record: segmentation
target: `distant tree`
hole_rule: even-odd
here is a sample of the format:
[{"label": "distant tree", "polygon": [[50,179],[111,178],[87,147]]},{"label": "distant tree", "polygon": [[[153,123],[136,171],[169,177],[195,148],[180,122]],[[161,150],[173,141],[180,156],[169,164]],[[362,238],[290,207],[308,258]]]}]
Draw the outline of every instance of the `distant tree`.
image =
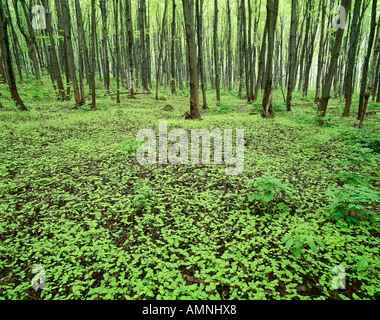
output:
[{"label": "distant tree", "polygon": [[6,71],[8,76],[8,83],[10,91],[12,98],[15,102],[19,109],[23,111],[27,111],[28,110],[24,103],[20,97],[18,92],[12,64],[9,42],[8,33],[8,18],[6,17],[2,1],[0,1],[0,40],[1,54],[3,58],[5,66]]},{"label": "distant tree", "polygon": [[[38,50],[37,46],[36,37],[32,24],[31,7],[31,1],[29,7],[24,0],[13,0],[13,5],[15,9],[16,13],[16,19],[18,27],[20,31],[24,37],[29,50],[29,53],[32,61],[36,79],[37,81],[41,80],[40,68],[37,54]],[[20,4],[22,8],[26,19],[26,29],[24,24],[21,20],[21,10],[18,9]]]},{"label": "distant tree", "polygon": [[74,54],[72,42],[72,35],[70,14],[70,10],[69,5],[67,0],[60,0],[61,7],[63,20],[63,25],[65,40],[65,46],[67,57],[67,63],[68,75],[74,90],[74,95],[76,107],[78,107],[84,104],[84,101],[81,96],[77,78],[75,65],[74,58]]}]

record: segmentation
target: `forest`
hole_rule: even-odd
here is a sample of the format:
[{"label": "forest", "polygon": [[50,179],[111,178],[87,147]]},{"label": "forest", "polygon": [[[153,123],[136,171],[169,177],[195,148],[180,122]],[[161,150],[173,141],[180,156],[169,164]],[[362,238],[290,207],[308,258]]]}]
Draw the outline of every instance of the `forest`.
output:
[{"label": "forest", "polygon": [[0,0],[0,300],[380,300],[380,8],[375,0],[22,0]]}]

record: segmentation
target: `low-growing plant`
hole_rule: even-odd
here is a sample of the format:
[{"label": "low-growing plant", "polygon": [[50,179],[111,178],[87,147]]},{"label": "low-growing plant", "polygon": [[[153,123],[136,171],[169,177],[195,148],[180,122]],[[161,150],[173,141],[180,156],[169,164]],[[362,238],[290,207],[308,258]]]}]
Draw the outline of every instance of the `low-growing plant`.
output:
[{"label": "low-growing plant", "polygon": [[134,156],[140,145],[144,143],[139,141],[134,140],[130,140],[132,141],[124,142],[121,144],[119,152],[122,153],[126,154],[128,156]]},{"label": "low-growing plant", "polygon": [[150,211],[150,204],[149,197],[153,194],[153,190],[150,185],[145,182],[139,182],[134,185],[135,192],[132,203],[135,208],[138,209],[142,209],[144,208],[148,210],[146,211]]},{"label": "low-growing plant", "polygon": [[380,202],[379,193],[365,186],[355,186],[350,184],[346,184],[341,187],[330,187],[326,192],[326,194],[329,198],[330,204],[328,208],[328,213],[332,216],[334,220],[339,221],[343,220],[350,224],[355,223],[361,220],[369,220],[371,221],[376,220],[377,213],[368,208],[369,204]]},{"label": "low-growing plant", "polygon": [[294,190],[293,186],[289,183],[284,183],[274,177],[268,173],[264,173],[261,177],[254,179],[249,180],[248,183],[258,190],[257,192],[249,196],[248,197],[248,201],[252,202],[254,200],[261,200],[265,202],[269,202],[280,196],[287,195],[292,196]]},{"label": "low-growing plant", "polygon": [[286,248],[292,250],[292,252],[296,258],[300,258],[303,251],[305,245],[308,245],[315,255],[318,251],[318,247],[319,245],[322,249],[326,248],[324,243],[319,236],[315,236],[314,229],[310,224],[306,223],[300,223],[295,226],[290,235],[284,236],[281,240],[285,245]]},{"label": "low-growing plant", "polygon": [[236,110],[234,107],[222,104],[216,108],[212,109],[211,112],[213,114],[225,114],[233,112]]}]

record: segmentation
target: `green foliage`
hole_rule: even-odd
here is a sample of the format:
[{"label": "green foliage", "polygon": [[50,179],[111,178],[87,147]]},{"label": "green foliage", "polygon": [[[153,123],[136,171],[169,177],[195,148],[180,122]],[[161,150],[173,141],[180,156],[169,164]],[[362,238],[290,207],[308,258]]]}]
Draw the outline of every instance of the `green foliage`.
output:
[{"label": "green foliage", "polygon": [[145,182],[136,182],[134,186],[135,193],[132,201],[132,205],[137,209],[140,209],[145,208],[150,209],[150,204],[149,197],[153,195],[153,190],[149,184]]},{"label": "green foliage", "polygon": [[344,141],[357,148],[371,149],[375,152],[380,153],[380,134],[378,130],[374,132],[365,130],[358,130],[344,130],[339,134],[338,138],[342,141]]},{"label": "green foliage", "polygon": [[326,195],[329,196],[330,205],[328,211],[335,220],[344,220],[350,224],[355,223],[361,220],[378,220],[376,213],[368,208],[368,205],[372,204],[376,204],[380,202],[379,193],[372,190],[364,186],[355,186],[350,184],[346,184],[341,187],[331,187],[326,191]]},{"label": "green foliage", "polygon": [[[379,154],[366,145],[357,146],[349,140],[337,138],[344,127],[354,131],[355,119],[342,120],[340,108],[331,116],[334,123],[343,122],[342,126],[317,128],[310,120],[315,114],[314,106],[295,99],[293,113],[281,112],[270,120],[261,118],[259,112],[250,116],[251,106],[237,99],[237,90],[222,96],[222,103],[236,108],[236,112],[216,115],[211,112],[202,112],[202,121],[187,121],[178,117],[189,109],[189,89],[171,96],[169,85],[159,93],[168,97],[168,102],[156,101],[152,95],[138,95],[135,100],[123,96],[120,105],[108,96],[99,95],[96,111],[89,108],[72,110],[73,101],[58,102],[54,99],[33,101],[32,94],[43,95],[43,86],[35,87],[31,81],[19,89],[32,111],[22,113],[13,108],[9,99],[1,99],[5,110],[0,112],[0,299],[91,300],[118,299],[179,299],[273,299],[291,300],[300,299],[380,299],[379,225],[366,220],[342,228],[332,219],[325,192],[331,186],[346,184],[357,188],[364,186],[373,191],[378,190]],[[162,109],[169,102],[177,112],[167,114],[169,128],[196,129],[245,129],[244,172],[238,176],[227,176],[222,165],[141,165],[133,158],[139,143],[133,139],[141,128],[157,128]],[[346,290],[337,291],[331,288],[332,278],[331,268],[338,264],[343,265],[349,275],[349,285]],[[36,265],[43,265],[46,271],[46,288],[35,290],[31,287],[32,269]],[[377,115],[370,115],[363,130],[373,135],[378,125]],[[356,202],[377,213],[379,205],[374,201],[370,203]],[[216,91],[208,90],[210,107]],[[282,101],[281,93],[274,96],[276,101]],[[2,95],[8,94],[0,83]]]},{"label": "green foliage", "polygon": [[293,194],[294,190],[293,186],[289,183],[283,183],[278,179],[274,178],[270,173],[264,173],[262,176],[256,179],[247,181],[249,182],[247,183],[257,189],[257,192],[253,194],[248,197],[248,201],[258,200],[262,200],[266,202],[272,201],[277,197],[283,196],[285,194],[290,196]]},{"label": "green foliage", "polygon": [[140,145],[141,146],[143,143],[144,142],[133,140],[129,141],[127,141],[122,143],[120,147],[119,152],[127,155],[128,156],[134,156]]},{"label": "green foliage", "polygon": [[233,107],[228,105],[222,104],[221,105],[215,108],[211,109],[211,113],[214,114],[226,114],[231,113],[236,111],[237,110]]},{"label": "green foliage", "polygon": [[300,258],[302,253],[304,252],[304,246],[307,245],[315,255],[318,251],[318,246],[325,250],[325,245],[323,241],[322,241],[320,237],[315,235],[314,227],[307,223],[299,223],[294,227],[289,236],[284,236],[281,240],[285,245],[286,249],[290,249],[296,258]]}]

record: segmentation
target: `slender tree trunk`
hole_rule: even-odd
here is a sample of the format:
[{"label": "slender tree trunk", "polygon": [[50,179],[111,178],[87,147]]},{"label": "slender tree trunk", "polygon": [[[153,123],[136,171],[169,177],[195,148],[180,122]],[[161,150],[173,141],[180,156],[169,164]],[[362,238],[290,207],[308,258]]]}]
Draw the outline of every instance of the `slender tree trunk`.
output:
[{"label": "slender tree trunk", "polygon": [[172,32],[171,51],[171,93],[174,94],[176,93],[176,80],[175,82],[176,77],[175,70],[176,70],[175,65],[175,48],[176,28],[176,5],[175,0],[173,0],[172,3]]},{"label": "slender tree trunk", "polygon": [[[141,70],[142,82],[143,90],[145,91],[149,91],[148,87],[147,64],[146,54],[145,41],[145,24],[144,13],[146,9],[146,5],[145,0],[140,0],[139,15],[139,24],[140,36],[139,41],[140,39],[141,60]],[[155,85],[158,86],[158,83]],[[158,79],[155,80],[158,81]]]},{"label": "slender tree trunk", "polygon": [[[313,57],[314,49],[314,44],[319,25],[319,21],[321,8],[321,1],[318,9],[318,13],[315,22],[313,23],[314,27],[314,29],[310,39],[309,44],[307,47],[306,52],[306,62],[304,75],[303,86],[303,96],[307,97],[309,85],[310,71]],[[311,10],[313,11],[314,7],[314,3],[311,3]]]},{"label": "slender tree trunk", "polygon": [[265,25],[261,48],[259,56],[259,62],[258,67],[257,78],[254,95],[253,100],[253,101],[257,101],[260,83],[262,80],[262,74],[264,71],[265,49],[267,36],[268,30],[268,20],[267,18]]},{"label": "slender tree trunk", "polygon": [[116,48],[116,68],[117,86],[117,103],[120,103],[120,59],[119,40],[119,13],[118,15],[119,7],[119,0],[115,0],[115,9],[114,7],[115,13],[115,30],[116,36],[115,34]]},{"label": "slender tree trunk", "polygon": [[158,91],[160,80],[159,82],[160,76],[160,72],[162,57],[164,48],[165,38],[166,18],[167,6],[168,0],[165,0],[165,4],[162,22],[161,28],[159,48],[159,54],[158,61],[156,69],[156,100],[159,100]]},{"label": "slender tree trunk", "polygon": [[288,74],[288,81],[287,96],[286,103],[287,107],[287,111],[291,111],[291,106],[292,96],[294,85],[295,73],[296,69],[295,65],[296,59],[296,46],[297,14],[297,8],[298,0],[292,0],[291,23],[290,31],[289,48],[289,52],[288,67],[289,65]]},{"label": "slender tree trunk", "polygon": [[[36,38],[32,24],[32,18],[30,10],[27,7],[25,0],[13,0],[13,6],[16,12],[16,20],[20,31],[24,36],[29,49],[29,53],[31,58],[35,74],[36,80],[41,82],[40,68],[38,60],[38,54],[37,56],[38,50],[37,45]],[[24,28],[20,18],[21,17],[20,13],[18,9],[18,3],[21,3],[26,19],[28,33]]]},{"label": "slender tree trunk", "polygon": [[96,109],[96,96],[95,77],[95,60],[96,60],[95,56],[96,44],[95,45],[96,39],[96,35],[95,31],[96,27],[95,14],[95,0],[91,0],[91,26],[92,44],[91,48],[92,52],[91,57],[91,86],[92,106],[91,104],[92,109]]},{"label": "slender tree trunk", "polygon": [[[80,26],[81,22],[78,22],[78,18],[73,11],[72,18],[73,16],[73,33],[76,44],[77,49],[79,72],[79,81],[80,95],[80,99],[85,105],[84,81],[83,83],[84,76],[84,72],[83,55],[84,55],[82,47],[83,45],[82,41],[79,39],[78,30],[78,23]],[[71,2],[72,4],[73,10],[74,12],[74,5],[73,0]]]},{"label": "slender tree trunk", "polygon": [[12,65],[10,50],[8,35],[8,20],[5,14],[2,2],[0,0],[0,44],[1,52],[5,65],[6,70],[8,77],[8,83],[10,91],[12,98],[15,102],[19,109],[23,111],[27,111],[28,110],[24,103],[20,97],[17,88],[16,81]]},{"label": "slender tree trunk", "polygon": [[132,17],[130,0],[126,0],[126,24],[127,28],[128,44],[128,53],[129,67],[130,87],[130,97],[133,98],[134,96],[134,78],[133,57],[133,34]]},{"label": "slender tree trunk", "polygon": [[215,77],[216,97],[218,106],[220,103],[220,79],[219,70],[218,39],[218,1],[214,0],[214,44],[213,42],[214,48],[214,59]]},{"label": "slender tree trunk", "polygon": [[264,95],[262,103],[262,116],[271,118],[274,117],[272,101],[273,97],[273,62],[274,40],[274,35],[276,24],[278,9],[279,0],[267,0],[267,15],[268,37],[268,43],[267,62],[266,69]]},{"label": "slender tree trunk", "polygon": [[374,40],[375,33],[376,27],[376,20],[377,0],[372,0],[371,26],[369,38],[369,42],[364,64],[363,69],[363,73],[360,91],[359,102],[358,115],[358,119],[359,121],[362,117],[363,109],[364,98],[367,87],[368,79],[367,80],[368,75],[369,63],[371,55],[372,48]]},{"label": "slender tree trunk", "polygon": [[108,30],[107,26],[108,16],[108,11],[107,9],[105,0],[99,0],[101,12],[102,20],[102,42],[103,64],[104,85],[105,85],[106,94],[110,94],[110,73],[109,66],[108,45]]},{"label": "slender tree trunk", "polygon": [[318,62],[318,66],[316,82],[316,90],[315,101],[317,104],[320,100],[320,89],[322,73],[323,64],[324,42],[325,25],[326,13],[326,0],[321,0],[322,2],[322,17],[321,32],[319,45]]},{"label": "slender tree trunk", "polygon": [[228,29],[227,48],[227,69],[228,87],[228,91],[231,91],[232,87],[232,59],[231,40],[232,29],[231,24],[231,13],[230,0],[227,0],[227,9]]},{"label": "slender tree trunk", "polygon": [[80,0],[75,0],[75,4],[77,16],[77,23],[79,38],[80,43],[81,41],[81,52],[83,55],[83,59],[86,72],[87,82],[87,83],[91,84],[91,73],[90,62],[87,45],[86,42],[86,38],[84,30],[83,23],[82,10],[80,4]]},{"label": "slender tree trunk", "polygon": [[79,89],[78,82],[75,70],[74,57],[72,42],[71,37],[71,25],[69,5],[67,0],[61,0],[61,7],[63,15],[64,26],[63,26],[65,37],[66,50],[67,54],[67,59],[69,78],[72,84],[74,92],[75,102],[77,107],[83,105],[85,101],[82,101]]},{"label": "slender tree trunk", "polygon": [[[22,50],[21,49],[17,34],[15,30],[14,26],[11,20],[9,22],[13,39],[13,44],[14,54],[16,65],[18,70],[20,85],[23,85],[23,76],[21,67],[20,54]],[[12,17],[11,16],[9,8],[8,0],[7,0],[5,6],[8,17]]]},{"label": "slender tree trunk", "polygon": [[196,119],[200,118],[199,99],[199,95],[198,88],[199,84],[198,79],[198,74],[196,54],[196,45],[195,40],[193,19],[194,11],[194,0],[182,0],[185,21],[185,25],[186,35],[188,47],[188,61],[190,72],[190,114],[191,118]]},{"label": "slender tree trunk", "polygon": [[352,104],[353,86],[353,75],[355,63],[357,49],[358,39],[360,24],[358,24],[358,19],[360,11],[361,0],[356,0],[355,3],[352,21],[351,24],[350,39],[350,43],[348,53],[348,59],[347,66],[345,74],[345,81],[344,85],[345,89],[345,106],[342,117],[348,117],[350,112],[351,102]]},{"label": "slender tree trunk", "polygon": [[52,23],[51,18],[50,7],[49,3],[45,0],[42,0],[42,4],[46,9],[46,28],[50,41],[50,51],[51,57],[52,67],[57,84],[58,90],[58,97],[61,101],[65,99],[65,94],[63,80],[61,71],[58,58],[56,47],[54,33],[53,34]]},{"label": "slender tree trunk", "polygon": [[[336,74],[337,63],[340,51],[344,30],[345,29],[339,28],[336,33],[334,45],[331,52],[331,56],[329,68],[326,77],[325,81],[323,85],[321,99],[319,106],[319,116],[322,118],[325,117],[328,103],[330,97],[331,87],[334,75]],[[351,0],[342,0],[341,6],[345,8],[349,8],[351,4]],[[321,118],[318,126],[323,126],[324,122]]]},{"label": "slender tree trunk", "polygon": [[203,100],[203,104],[202,109],[206,109],[208,108],[206,92],[205,83],[204,65],[203,60],[204,59],[203,46],[203,0],[195,0],[196,2],[196,13],[198,26],[197,26],[198,48],[199,71],[201,86]]},{"label": "slender tree trunk", "polygon": [[252,11],[251,4],[250,0],[248,0],[248,9],[249,13],[248,24],[248,51],[247,56],[249,65],[248,74],[248,81],[249,83],[247,93],[247,102],[250,103],[253,99],[253,84],[254,86],[253,79],[253,65],[252,44]]}]

